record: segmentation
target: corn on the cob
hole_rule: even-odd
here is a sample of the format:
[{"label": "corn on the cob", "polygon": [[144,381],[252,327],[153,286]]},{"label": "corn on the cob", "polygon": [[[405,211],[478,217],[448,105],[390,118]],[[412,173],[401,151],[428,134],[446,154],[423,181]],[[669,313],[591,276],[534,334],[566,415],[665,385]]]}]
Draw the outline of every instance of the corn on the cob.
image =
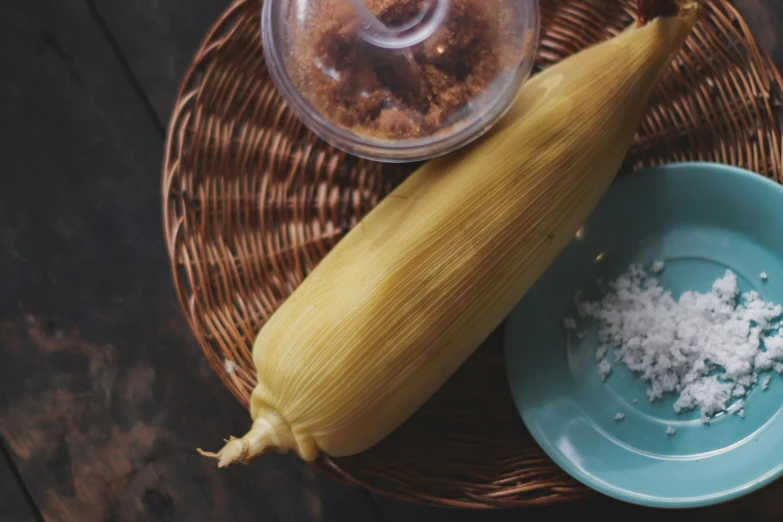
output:
[{"label": "corn on the cob", "polygon": [[352,455],[372,447],[414,413],[457,369],[501,322],[572,238],[604,194],[621,165],[654,86],[696,23],[697,2],[679,2],[677,16],[656,19],[644,27],[633,27],[609,41],[579,53],[533,78],[525,85],[508,116],[487,137],[458,153],[428,163],[406,180],[335,247],[263,327],[252,351],[260,382],[251,397],[252,430],[242,438],[230,440],[217,456],[220,466],[248,460],[269,450],[294,451],[308,462],[323,452],[332,456]]}]

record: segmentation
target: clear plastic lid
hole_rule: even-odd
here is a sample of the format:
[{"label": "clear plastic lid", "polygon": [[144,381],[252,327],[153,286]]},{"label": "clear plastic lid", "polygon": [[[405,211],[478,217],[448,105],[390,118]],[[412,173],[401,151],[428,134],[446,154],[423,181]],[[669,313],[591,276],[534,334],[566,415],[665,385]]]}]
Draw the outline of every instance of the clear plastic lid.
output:
[{"label": "clear plastic lid", "polygon": [[262,26],[265,56],[272,79],[288,103],[307,126],[326,141],[352,154],[381,161],[397,162],[426,160],[459,148],[488,131],[508,110],[520,86],[532,70],[539,30],[538,4],[536,0],[265,0],[263,9]]}]

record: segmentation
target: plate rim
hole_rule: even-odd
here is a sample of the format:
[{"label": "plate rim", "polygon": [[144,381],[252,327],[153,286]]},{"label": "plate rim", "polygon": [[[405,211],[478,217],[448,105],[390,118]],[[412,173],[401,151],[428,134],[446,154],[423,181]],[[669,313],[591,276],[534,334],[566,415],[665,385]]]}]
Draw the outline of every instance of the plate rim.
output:
[{"label": "plate rim", "polygon": [[[740,498],[765,487],[783,476],[783,459],[775,467],[751,481],[731,489],[722,489],[716,493],[697,497],[667,498],[648,495],[638,492],[631,491],[605,481],[581,470],[567,457],[560,452],[555,450],[549,438],[533,425],[530,415],[530,408],[524,409],[520,406],[513,391],[512,374],[509,363],[511,321],[506,320],[503,327],[504,335],[504,360],[507,383],[515,406],[526,428],[535,441],[552,461],[576,480],[600,493],[621,501],[647,507],[669,509],[697,508],[720,504]],[[699,169],[709,169],[717,172],[717,175],[736,177],[744,181],[765,185],[776,192],[783,201],[783,185],[762,175],[749,170],[721,163],[690,161],[648,167],[617,177],[610,188],[634,182],[641,177],[653,176],[662,171],[683,171],[681,175]]]}]

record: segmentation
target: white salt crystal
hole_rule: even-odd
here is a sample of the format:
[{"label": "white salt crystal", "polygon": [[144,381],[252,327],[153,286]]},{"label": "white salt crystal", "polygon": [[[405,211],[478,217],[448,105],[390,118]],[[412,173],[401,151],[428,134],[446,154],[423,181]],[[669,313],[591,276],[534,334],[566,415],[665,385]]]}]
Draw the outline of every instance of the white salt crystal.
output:
[{"label": "white salt crystal", "polygon": [[679,397],[675,403],[675,411],[689,410],[698,408],[703,415],[709,416],[726,410],[732,394],[732,384],[720,382],[716,375],[696,380],[682,390]]},{"label": "white salt crystal", "polygon": [[767,281],[768,279],[768,274],[766,272],[762,272],[760,275],[761,280],[763,281]]},{"label": "white salt crystal", "polygon": [[709,417],[727,409],[733,397],[743,397],[758,380],[759,372],[773,368],[783,375],[783,334],[779,329],[783,307],[763,301],[757,292],[740,293],[736,275],[729,270],[704,294],[688,290],[677,299],[661,287],[658,280],[649,276],[640,265],[632,265],[621,277],[610,282],[603,298],[595,302],[581,302],[576,306],[581,316],[599,321],[597,357],[601,379],[609,378],[611,366],[605,357],[609,348],[613,348],[617,363],[625,365],[646,382],[648,399],[653,402],[668,393],[678,394],[674,406],[675,411],[698,409],[704,422],[709,422]]},{"label": "white salt crystal", "polygon": [[635,404],[638,404],[638,399],[635,398],[631,401]]},{"label": "white salt crystal", "polygon": [[662,272],[664,269],[665,265],[666,264],[662,261],[657,260],[652,263],[651,270],[652,274],[658,274]]},{"label": "white salt crystal", "polygon": [[565,329],[571,331],[576,329],[577,325],[576,320],[572,317],[568,316],[563,319],[563,324]]},{"label": "white salt crystal", "polygon": [[745,411],[744,409],[740,409],[738,413],[738,415],[740,418],[744,418],[745,416]]},{"label": "white salt crystal", "polygon": [[771,376],[766,376],[763,381],[761,386],[763,391],[768,389],[771,378]]},{"label": "white salt crystal", "polygon": [[625,417],[624,413],[620,412],[619,412],[615,415],[614,420],[617,421],[622,421]]},{"label": "white salt crystal", "polygon": [[224,366],[226,373],[230,375],[234,373],[235,373],[237,367],[236,363],[230,360],[226,359],[225,361],[224,359]]},{"label": "white salt crystal", "polygon": [[666,432],[667,435],[669,436],[673,436],[676,432],[676,431],[672,426],[668,426]]},{"label": "white salt crystal", "polygon": [[606,381],[606,380],[611,372],[611,364],[604,358],[599,364],[599,373],[602,381]]}]

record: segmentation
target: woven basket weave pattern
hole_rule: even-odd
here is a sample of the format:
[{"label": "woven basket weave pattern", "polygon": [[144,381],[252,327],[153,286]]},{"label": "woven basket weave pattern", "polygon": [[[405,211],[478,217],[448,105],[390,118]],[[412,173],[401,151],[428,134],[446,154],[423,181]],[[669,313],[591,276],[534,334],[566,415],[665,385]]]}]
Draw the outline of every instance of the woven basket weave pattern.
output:
[{"label": "woven basket weave pattern", "polygon": [[[170,126],[163,179],[165,228],[178,296],[198,340],[217,374],[245,406],[256,379],[250,353],[258,330],[322,257],[410,171],[398,166],[387,166],[347,156],[315,138],[288,110],[265,70],[259,34],[261,0],[239,0],[212,26],[183,84]],[[513,507],[569,501],[589,493],[548,460],[526,431],[515,410],[506,385],[501,350],[502,336],[498,331],[412,419],[371,451],[346,459],[323,458],[316,464],[335,477],[405,500],[444,506],[480,508]],[[657,89],[622,172],[629,172],[644,166],[689,160],[714,161],[744,167],[781,181],[781,78],[730,2],[716,0],[704,3],[702,20]],[[633,21],[635,2],[628,0],[541,0],[542,31],[537,64],[539,69],[617,33]]]}]

